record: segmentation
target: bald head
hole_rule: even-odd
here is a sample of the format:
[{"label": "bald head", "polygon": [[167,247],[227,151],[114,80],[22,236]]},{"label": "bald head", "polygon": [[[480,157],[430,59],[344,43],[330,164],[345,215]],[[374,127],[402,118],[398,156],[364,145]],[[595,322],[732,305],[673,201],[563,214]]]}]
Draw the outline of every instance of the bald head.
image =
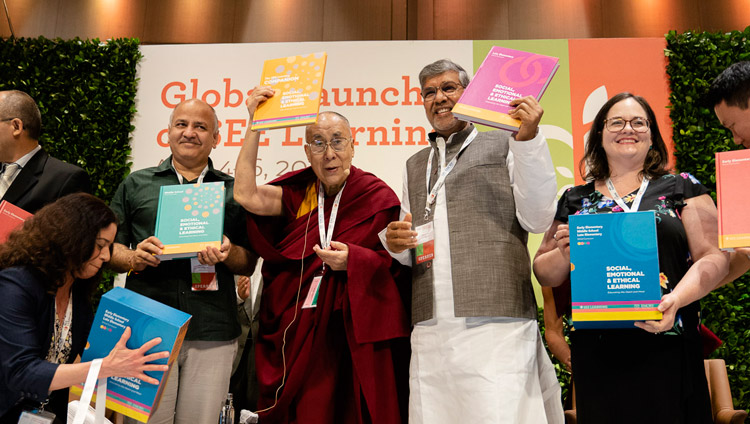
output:
[{"label": "bald head", "polygon": [[0,91],[0,119],[6,119],[15,118],[20,119],[27,137],[33,140],[38,141],[41,134],[41,114],[37,105],[33,98],[26,93],[16,90],[8,90],[6,91]]},{"label": "bald head", "polygon": [[219,131],[218,122],[218,118],[215,109],[204,101],[199,99],[190,99],[184,101],[180,103],[175,107],[170,115],[169,122],[169,127],[172,126],[175,114],[182,106],[187,105],[196,105],[200,107],[204,107],[209,110],[213,118],[212,120],[213,128],[210,130],[215,137]]},{"label": "bald head", "polygon": [[351,139],[351,127],[348,119],[340,113],[332,111],[326,111],[319,113],[317,123],[306,126],[305,136],[308,143],[312,138],[316,129],[318,128],[323,121],[328,122],[341,121],[347,129],[346,137]]}]

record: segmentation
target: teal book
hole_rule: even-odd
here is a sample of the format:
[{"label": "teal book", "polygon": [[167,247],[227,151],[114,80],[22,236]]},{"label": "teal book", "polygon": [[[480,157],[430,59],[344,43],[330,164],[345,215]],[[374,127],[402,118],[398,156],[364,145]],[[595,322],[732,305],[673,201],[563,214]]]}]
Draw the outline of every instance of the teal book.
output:
[{"label": "teal book", "polygon": [[160,191],[158,209],[155,230],[155,236],[165,245],[162,255],[156,256],[161,260],[195,257],[197,253],[211,246],[220,249],[223,233],[225,189],[223,181],[210,183],[161,186]]},{"label": "teal book", "polygon": [[612,328],[634,328],[634,321],[661,320],[662,314],[657,310],[661,297],[661,283],[659,266],[655,214],[652,210],[641,212],[570,215],[569,220],[570,242],[572,315],[573,326],[577,329]]},{"label": "teal book", "polygon": [[[85,362],[100,358],[106,357],[114,347],[127,327],[131,327],[131,336],[126,345],[131,349],[140,348],[144,343],[159,336],[162,341],[146,353],[169,351],[171,356],[152,362],[172,366],[179,352],[191,318],[190,315],[124,288],[116,287],[102,296],[81,360]],[[168,372],[154,372],[150,371],[145,373],[159,381],[158,385],[146,383],[137,378],[108,377],[107,382],[107,392],[106,407],[142,422],[146,422],[155,410],[167,381]],[[83,389],[82,384],[71,387],[71,391],[79,396]]]}]

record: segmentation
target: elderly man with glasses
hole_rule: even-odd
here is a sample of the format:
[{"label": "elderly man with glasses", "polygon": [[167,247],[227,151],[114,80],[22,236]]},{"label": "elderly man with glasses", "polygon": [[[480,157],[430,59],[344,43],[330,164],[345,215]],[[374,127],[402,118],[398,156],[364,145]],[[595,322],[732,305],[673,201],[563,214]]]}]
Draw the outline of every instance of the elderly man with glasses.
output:
[{"label": "elderly man with glasses", "polygon": [[[264,287],[260,307],[260,326],[256,349],[256,367],[260,389],[259,404],[261,422],[292,422],[345,423],[364,422],[401,423],[405,418],[409,327],[402,292],[408,289],[408,276],[382,246],[376,232],[399,216],[399,199],[382,180],[353,166],[354,149],[350,125],[346,117],[334,112],[322,112],[316,123],[306,128],[305,152],[311,167],[289,173],[268,184],[257,186],[255,179],[260,133],[249,129],[237,161],[235,199],[254,215],[247,221],[251,246],[263,259]],[[256,87],[246,102],[251,119],[258,105],[275,94],[270,87]]]},{"label": "elderly man with glasses", "polygon": [[404,177],[401,219],[388,225],[381,233],[392,256],[412,268],[412,318],[409,423],[563,423],[559,384],[540,337],[536,320],[537,310],[531,282],[530,261],[526,243],[529,232],[542,233],[549,227],[555,211],[556,178],[546,140],[537,128],[544,110],[532,96],[510,102],[516,108],[509,114],[522,122],[516,135],[506,131],[481,132],[472,124],[458,119],[450,112],[469,82],[469,76],[462,67],[448,60],[440,60],[424,67],[419,76],[427,119],[435,130],[430,135],[430,146],[407,159]]}]

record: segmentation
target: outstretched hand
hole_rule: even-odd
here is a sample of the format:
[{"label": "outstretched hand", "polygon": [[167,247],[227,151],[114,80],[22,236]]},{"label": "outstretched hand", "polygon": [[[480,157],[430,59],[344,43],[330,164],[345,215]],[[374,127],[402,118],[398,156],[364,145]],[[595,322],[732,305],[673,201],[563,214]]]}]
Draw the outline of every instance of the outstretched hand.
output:
[{"label": "outstretched hand", "polygon": [[145,374],[145,371],[161,371],[165,372],[169,369],[167,365],[155,364],[149,364],[149,362],[168,357],[169,353],[168,351],[146,354],[151,348],[161,343],[162,339],[158,337],[147,342],[137,349],[129,349],[126,345],[131,335],[131,328],[127,326],[119,341],[111,351],[108,356],[103,359],[100,373],[100,377],[107,377],[114,376],[130,378],[137,378],[149,384],[159,384],[158,380]]},{"label": "outstretched hand", "polygon": [[395,221],[388,224],[386,231],[386,242],[388,250],[397,254],[417,246],[417,232],[412,230],[412,213],[407,213],[403,221]]}]

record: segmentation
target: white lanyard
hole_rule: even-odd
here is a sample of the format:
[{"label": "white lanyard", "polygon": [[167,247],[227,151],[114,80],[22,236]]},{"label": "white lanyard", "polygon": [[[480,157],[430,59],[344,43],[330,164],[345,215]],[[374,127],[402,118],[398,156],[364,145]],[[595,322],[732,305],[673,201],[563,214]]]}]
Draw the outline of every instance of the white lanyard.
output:
[{"label": "white lanyard", "polygon": [[432,189],[429,188],[432,168],[432,163],[434,156],[434,149],[431,148],[427,163],[426,174],[426,188],[429,193],[426,199],[425,212],[425,220],[428,218],[431,212],[431,207],[435,202],[438,192],[444,183],[446,178],[455,166],[456,163],[459,156],[474,139],[478,135],[478,130],[474,128],[452,160],[446,165]]},{"label": "white lanyard", "polygon": [[607,179],[606,182],[607,187],[615,202],[626,212],[633,212],[638,211],[642,198],[644,194],[649,183],[649,177],[644,177],[640,187],[632,204],[631,207],[628,207],[623,200],[619,195],[616,190],[610,178]]},{"label": "white lanyard", "polygon": [[[197,184],[202,184],[205,176],[209,169],[208,163],[199,176],[197,182]],[[172,167],[176,174],[178,178],[180,184],[183,184],[184,177],[178,172],[174,166],[174,160],[172,160]]]},{"label": "white lanyard", "polygon": [[330,245],[332,239],[336,218],[340,200],[346,183],[341,188],[335,198],[330,215],[329,220],[328,230],[326,233],[324,218],[324,207],[325,197],[322,183],[319,183],[318,192],[318,217],[319,231],[322,249],[327,249]]}]

